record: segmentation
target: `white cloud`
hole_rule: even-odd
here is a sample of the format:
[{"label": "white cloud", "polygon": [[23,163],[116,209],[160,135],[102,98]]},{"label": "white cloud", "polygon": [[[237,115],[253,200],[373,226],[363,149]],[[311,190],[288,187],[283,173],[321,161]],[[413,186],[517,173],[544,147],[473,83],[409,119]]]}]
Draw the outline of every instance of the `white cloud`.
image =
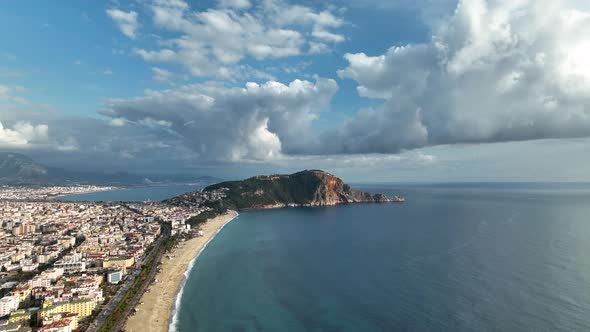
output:
[{"label": "white cloud", "polygon": [[0,121],[0,147],[25,147],[37,143],[45,143],[48,139],[48,126],[43,124],[39,125],[33,125],[29,122],[18,122],[11,128],[5,128]]},{"label": "white cloud", "polygon": [[309,41],[309,47],[308,52],[311,54],[318,54],[329,53],[330,51],[330,47],[326,44],[324,43],[311,41],[310,43]]},{"label": "white cloud", "polygon": [[435,161],[436,159],[436,157],[434,155],[426,154],[420,151],[418,151],[414,156],[414,160],[424,163],[431,163]]},{"label": "white cloud", "polygon": [[113,19],[116,24],[123,34],[131,39],[135,39],[137,35],[137,31],[139,27],[138,16],[137,12],[133,11],[126,12],[115,8],[111,8],[106,10],[107,15]]},{"label": "white cloud", "polygon": [[175,74],[169,71],[162,68],[154,67],[151,68],[152,72],[152,77],[154,81],[162,83],[166,83],[171,84],[176,76]]},{"label": "white cloud", "polygon": [[121,127],[125,126],[125,120],[121,118],[114,118],[109,121],[109,124],[114,127]]},{"label": "white cloud", "polygon": [[62,143],[58,144],[56,148],[58,151],[69,152],[75,151],[79,151],[80,147],[78,142],[74,137],[70,136],[65,138],[65,139]]},{"label": "white cloud", "polygon": [[145,96],[127,100],[119,99],[110,100],[101,113],[115,119],[124,119],[132,123],[174,135],[203,160],[265,160],[277,158],[283,153],[303,149],[309,142],[312,121],[326,108],[337,89],[336,81],[319,78],[315,83],[307,81],[296,80],[286,85],[272,80],[264,84],[248,83],[244,88],[229,88],[212,83],[190,85],[163,91],[146,91]]},{"label": "white cloud", "polygon": [[395,152],[429,145],[524,140],[547,138],[590,136],[590,57],[590,43],[582,36],[590,33],[590,6],[584,2],[569,0],[530,0],[508,1],[463,0],[459,2],[454,15],[436,27],[430,43],[392,47],[383,55],[371,56],[361,53],[344,55],[349,65],[338,73],[340,77],[358,81],[358,93],[362,96],[385,100],[382,106],[362,111],[338,128],[322,136],[329,143],[324,151],[338,153]]},{"label": "white cloud", "polygon": [[313,36],[320,40],[323,40],[327,42],[331,42],[336,43],[343,42],[345,39],[343,35],[333,33],[328,31],[322,30],[314,30],[312,33]]},{"label": "white cloud", "polygon": [[316,10],[310,7],[290,4],[281,0],[264,0],[254,6],[247,0],[220,0],[217,7],[201,11],[193,11],[186,2],[181,0],[155,0],[151,6],[154,24],[169,33],[178,35],[162,41],[163,48],[153,50],[138,48],[134,52],[148,62],[173,62],[183,64],[194,76],[212,76],[228,79],[243,74],[237,64],[247,57],[258,60],[289,57],[308,53],[326,53],[332,44],[344,41],[345,36],[333,31],[343,25],[344,21],[329,10]]},{"label": "white cloud", "polygon": [[138,123],[144,126],[152,128],[157,128],[161,127],[165,128],[169,128],[173,125],[170,121],[164,120],[158,120],[151,117],[146,117],[144,118],[139,120]]}]

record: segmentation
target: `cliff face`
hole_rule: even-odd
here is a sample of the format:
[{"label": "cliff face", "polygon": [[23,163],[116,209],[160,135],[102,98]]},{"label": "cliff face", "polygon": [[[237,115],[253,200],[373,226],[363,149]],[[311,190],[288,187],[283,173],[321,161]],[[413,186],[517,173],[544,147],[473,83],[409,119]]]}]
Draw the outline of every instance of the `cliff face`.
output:
[{"label": "cliff face", "polygon": [[226,196],[224,200],[227,205],[240,209],[269,208],[291,206],[324,206],[351,203],[366,202],[385,202],[400,201],[400,198],[389,198],[380,194],[374,195],[353,189],[339,178],[323,171],[317,170],[307,170],[289,175],[281,175],[259,176],[240,181],[224,182],[207,187],[204,191],[224,190]]}]

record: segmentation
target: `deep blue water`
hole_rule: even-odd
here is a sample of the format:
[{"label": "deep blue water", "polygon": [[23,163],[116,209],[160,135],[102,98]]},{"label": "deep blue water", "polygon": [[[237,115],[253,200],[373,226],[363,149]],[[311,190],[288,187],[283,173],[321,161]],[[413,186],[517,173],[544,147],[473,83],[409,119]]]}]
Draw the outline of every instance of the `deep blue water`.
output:
[{"label": "deep blue water", "polygon": [[190,185],[159,185],[157,186],[139,187],[99,192],[70,195],[60,197],[59,200],[66,201],[117,201],[138,202],[150,200],[154,201],[167,199],[187,192],[193,191],[199,188],[198,186]]},{"label": "deep blue water", "polygon": [[590,187],[586,185],[518,185],[473,184],[465,185],[370,186],[369,190],[405,194],[406,204],[379,204],[353,205],[328,208],[300,208],[244,212],[222,230],[203,253],[189,276],[181,302],[178,326],[179,331],[589,331],[590,325]]}]

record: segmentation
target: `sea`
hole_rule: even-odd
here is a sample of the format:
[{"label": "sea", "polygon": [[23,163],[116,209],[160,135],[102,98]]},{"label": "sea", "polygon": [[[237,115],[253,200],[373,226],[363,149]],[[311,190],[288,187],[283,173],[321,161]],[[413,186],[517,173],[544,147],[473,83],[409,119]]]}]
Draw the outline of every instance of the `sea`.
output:
[{"label": "sea", "polygon": [[361,186],[366,191],[405,195],[406,203],[360,204],[321,208],[295,208],[242,212],[211,241],[188,274],[175,316],[173,330],[180,331],[533,331],[590,331],[590,184],[484,183],[465,184],[392,184]]}]

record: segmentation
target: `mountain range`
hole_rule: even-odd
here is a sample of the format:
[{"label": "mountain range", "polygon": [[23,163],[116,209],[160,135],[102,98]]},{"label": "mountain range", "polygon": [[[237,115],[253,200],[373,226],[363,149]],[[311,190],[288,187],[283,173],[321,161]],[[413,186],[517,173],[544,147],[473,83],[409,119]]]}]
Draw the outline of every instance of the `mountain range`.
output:
[{"label": "mountain range", "polygon": [[51,167],[41,164],[22,154],[10,152],[0,152],[0,184],[5,185],[54,185],[77,184],[114,185],[143,185],[165,183],[196,183],[205,185],[221,181],[220,179],[208,176],[174,175],[144,175],[132,174],[125,172],[114,173],[84,172],[68,170],[56,167]]}]

